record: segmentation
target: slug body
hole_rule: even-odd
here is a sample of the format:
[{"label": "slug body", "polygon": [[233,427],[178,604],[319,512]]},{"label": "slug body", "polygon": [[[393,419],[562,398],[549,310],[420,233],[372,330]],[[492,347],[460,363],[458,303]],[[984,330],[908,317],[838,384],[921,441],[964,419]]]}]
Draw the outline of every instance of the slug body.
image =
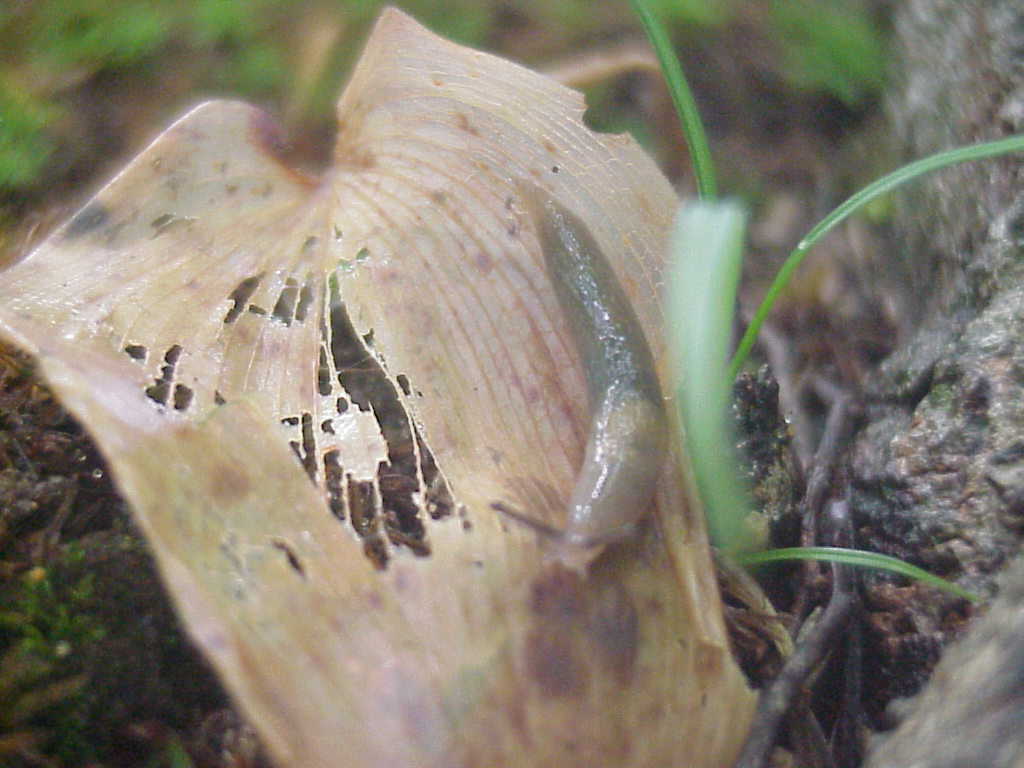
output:
[{"label": "slug body", "polygon": [[591,426],[583,460],[571,498],[565,530],[550,530],[556,540],[558,557],[567,566],[581,570],[610,542],[626,536],[648,507],[656,485],[667,443],[667,431],[653,357],[638,318],[615,274],[584,222],[538,188],[520,186],[520,194],[535,225],[549,276],[583,362],[588,391]]}]

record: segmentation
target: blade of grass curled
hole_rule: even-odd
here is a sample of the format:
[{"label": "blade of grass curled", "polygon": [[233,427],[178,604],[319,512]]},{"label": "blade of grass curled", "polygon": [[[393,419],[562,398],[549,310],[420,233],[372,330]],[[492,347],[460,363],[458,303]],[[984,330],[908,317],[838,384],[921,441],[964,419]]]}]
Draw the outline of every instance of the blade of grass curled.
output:
[{"label": "blade of grass curled", "polygon": [[981,597],[953,583],[896,558],[878,553],[852,549],[832,547],[792,547],[736,555],[736,561],[745,567],[792,560],[817,560],[888,571],[902,575],[937,588],[974,603],[984,602]]},{"label": "blade of grass curled", "polygon": [[1024,135],[1016,135],[1009,138],[972,145],[938,153],[911,163],[871,183],[851,196],[814,226],[791,253],[779,271],[754,315],[739,344],[728,371],[728,381],[734,381],[744,363],[766,318],[775,302],[810,249],[827,233],[851,214],[876,198],[922,175],[954,164],[981,159],[1024,150]]},{"label": "blade of grass curled", "polygon": [[676,56],[665,28],[643,0],[630,0],[635,13],[639,18],[660,63],[669,91],[682,125],[692,160],[700,199],[711,200],[717,198],[717,184],[715,171],[706,135],[694,98],[679,61]]},{"label": "blade of grass curled", "polygon": [[731,337],[734,307],[744,244],[746,211],[737,201],[696,201],[682,205],[677,215],[672,241],[673,268],[669,290],[669,306],[674,358],[677,364],[678,397],[686,454],[690,459],[697,490],[705,508],[711,539],[726,553],[741,550],[748,546],[749,532],[744,520],[752,506],[747,492],[740,482],[741,473],[732,448],[735,444],[726,419],[731,387],[724,376]]}]

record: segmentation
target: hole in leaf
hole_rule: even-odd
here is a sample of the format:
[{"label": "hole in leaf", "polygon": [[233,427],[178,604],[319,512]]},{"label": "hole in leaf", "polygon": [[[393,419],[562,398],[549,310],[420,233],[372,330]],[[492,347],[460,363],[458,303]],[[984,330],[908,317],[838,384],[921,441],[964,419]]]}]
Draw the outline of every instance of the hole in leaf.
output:
[{"label": "hole in leaf", "polygon": [[174,410],[183,411],[188,408],[192,401],[194,394],[192,389],[182,384],[176,384],[174,388],[173,403]]},{"label": "hole in leaf", "polygon": [[415,554],[422,556],[429,555],[430,549],[425,540],[426,536],[423,524],[419,517],[419,508],[412,496],[418,488],[417,477],[392,471],[392,465],[388,462],[381,462],[378,467],[378,482],[384,514],[385,530],[392,544],[408,546]]},{"label": "hole in leaf", "polygon": [[354,529],[359,536],[365,537],[374,533],[376,529],[378,506],[372,481],[359,481],[348,473],[348,503],[350,518]]},{"label": "hole in leaf", "polygon": [[[372,344],[372,331],[360,337],[352,324],[340,295],[337,280],[332,278],[330,285],[330,351],[338,379],[356,407],[373,414],[387,446],[387,460],[378,465],[377,480],[380,496],[378,509],[383,510],[384,528],[392,544],[408,546],[417,555],[427,555],[430,551],[416,495],[420,489],[417,450],[412,424],[402,403],[396,386],[379,361],[364,344]],[[350,514],[353,525],[360,531],[355,508],[351,505],[353,490],[350,479]],[[343,409],[340,397],[338,403],[339,414]]]},{"label": "hole in leaf", "polygon": [[298,294],[298,286],[297,281],[293,278],[287,278],[285,287],[281,290],[272,312],[272,318],[282,323],[287,326],[290,326],[295,313],[295,307]]},{"label": "hole in leaf", "polygon": [[[316,446],[312,424],[312,416],[308,413],[303,413],[301,419],[301,443],[297,441],[290,441],[289,444],[305,470],[311,481],[316,482],[317,469]],[[299,421],[298,417],[289,417],[282,419],[282,423],[292,426],[298,425]]]},{"label": "hole in leaf", "polygon": [[345,520],[344,475],[343,468],[339,462],[339,450],[330,450],[324,456],[325,485],[327,493],[328,505],[332,514],[340,520]]},{"label": "hole in leaf", "polygon": [[170,392],[170,383],[162,380],[158,379],[156,383],[146,388],[145,393],[152,400],[161,405],[166,405]]},{"label": "hole in leaf", "polygon": [[156,218],[149,223],[154,231],[152,237],[155,238],[163,234],[173,226],[195,220],[190,217],[180,217],[171,213],[166,213]]},{"label": "hole in leaf", "polygon": [[290,544],[280,539],[275,539],[270,542],[272,546],[282,552],[285,556],[290,567],[305,580],[306,574],[304,567],[300,559]]},{"label": "hole in leaf", "polygon": [[420,457],[420,469],[425,487],[425,506],[432,519],[438,520],[450,515],[454,507],[454,501],[447,482],[441,473],[429,448],[423,440],[419,431],[414,427],[416,439]]},{"label": "hole in leaf", "polygon": [[245,306],[257,289],[264,274],[253,276],[243,279],[228,297],[234,303],[225,316],[223,322],[226,324],[230,324],[237,320]]},{"label": "hole in leaf", "polygon": [[145,394],[159,404],[166,405],[170,397],[175,368],[182,349],[180,345],[174,345],[166,351],[164,357],[165,365],[161,366],[161,376],[155,379],[154,384],[146,388]]},{"label": "hole in leaf", "polygon": [[131,344],[124,347],[124,351],[131,359],[139,361],[145,361],[148,351],[146,346]]},{"label": "hole in leaf", "polygon": [[325,347],[321,346],[319,352],[319,357],[317,375],[318,392],[322,396],[329,396],[333,390],[331,379],[331,374]]},{"label": "hole in leaf", "polygon": [[303,464],[312,481],[316,482],[317,463],[316,458],[316,446],[311,413],[303,413],[301,422],[302,434]]}]

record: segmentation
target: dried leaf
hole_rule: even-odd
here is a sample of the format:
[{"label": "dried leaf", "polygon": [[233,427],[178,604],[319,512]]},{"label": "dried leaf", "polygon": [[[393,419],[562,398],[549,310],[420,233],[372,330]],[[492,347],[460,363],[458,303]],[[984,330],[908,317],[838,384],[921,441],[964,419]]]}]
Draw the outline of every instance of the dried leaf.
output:
[{"label": "dried leaf", "polygon": [[499,499],[559,526],[587,436],[587,404],[580,362],[544,269],[531,224],[515,201],[515,180],[529,178],[586,220],[636,307],[666,383],[661,297],[666,237],[676,200],[668,183],[629,137],[595,135],[583,126],[580,95],[509,62],[442,41],[393,9],[380,19],[338,108],[339,134],[333,166],[315,180],[282,164],[269,118],[245,104],[211,101],[180,119],[32,255],[0,275],[0,333],[36,355],[54,390],[92,432],[147,535],[183,619],[282,766],[507,765],[721,766],[730,764],[748,725],[752,698],[729,654],[702,521],[687,507],[677,461],[667,459],[651,522],[629,541],[608,549],[584,579],[549,562],[535,532],[501,518],[489,505]]}]

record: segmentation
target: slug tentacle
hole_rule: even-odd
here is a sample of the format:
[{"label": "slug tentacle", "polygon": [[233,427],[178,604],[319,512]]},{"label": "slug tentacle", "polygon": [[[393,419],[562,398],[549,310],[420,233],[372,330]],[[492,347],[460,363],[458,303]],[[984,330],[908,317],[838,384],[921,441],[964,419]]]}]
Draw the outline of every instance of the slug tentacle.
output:
[{"label": "slug tentacle", "polygon": [[[569,504],[566,527],[563,531],[529,520],[531,526],[555,540],[557,557],[567,566],[582,570],[608,543],[629,534],[633,525],[646,510],[655,489],[668,439],[660,389],[650,348],[633,307],[589,230],[581,220],[536,186],[520,183],[519,194],[537,230],[548,273],[582,359],[588,390],[591,426],[583,460]],[[528,519],[500,504],[494,507],[522,522]]]}]

